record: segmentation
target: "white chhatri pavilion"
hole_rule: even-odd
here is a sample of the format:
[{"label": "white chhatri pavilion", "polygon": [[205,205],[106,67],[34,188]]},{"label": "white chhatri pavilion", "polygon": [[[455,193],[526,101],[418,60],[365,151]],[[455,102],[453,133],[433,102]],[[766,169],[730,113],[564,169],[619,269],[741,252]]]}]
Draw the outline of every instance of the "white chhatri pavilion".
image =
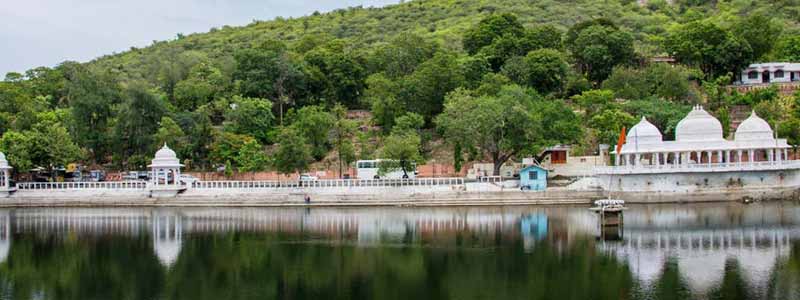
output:
[{"label": "white chhatri pavilion", "polygon": [[733,140],[726,140],[723,136],[723,130],[720,122],[699,106],[695,106],[691,112],[678,123],[675,132],[675,141],[664,141],[659,130],[644,117],[628,131],[626,142],[619,153],[614,152],[618,158],[615,163],[618,168],[649,168],[647,169],[713,167],[770,166],[779,165],[788,159],[788,145],[786,139],[779,139],[775,137],[769,124],[753,112],[750,117],[741,123],[735,133]]},{"label": "white chhatri pavilion", "polygon": [[7,160],[5,155],[0,151],[0,181],[3,185],[0,185],[0,195],[7,195],[14,191],[14,190],[10,185],[11,170],[13,169],[9,164]]},{"label": "white chhatri pavilion", "polygon": [[170,190],[175,191],[181,189],[180,182],[180,169],[183,165],[179,161],[175,152],[168,147],[165,143],[161,149],[157,151],[154,158],[148,167],[152,169],[151,179],[152,191],[161,190],[166,191]]}]

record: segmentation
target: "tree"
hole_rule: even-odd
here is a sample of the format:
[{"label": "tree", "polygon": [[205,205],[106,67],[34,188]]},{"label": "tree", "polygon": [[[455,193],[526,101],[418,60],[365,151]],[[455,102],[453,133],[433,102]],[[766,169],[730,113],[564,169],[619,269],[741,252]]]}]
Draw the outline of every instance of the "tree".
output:
[{"label": "tree", "polygon": [[613,91],[615,97],[626,99],[640,99],[650,95],[650,86],[648,83],[643,71],[629,67],[618,66],[614,67],[609,77],[603,82],[602,87],[605,90]]},{"label": "tree", "polygon": [[420,65],[418,69],[403,82],[398,98],[405,106],[408,111],[414,112],[423,116],[428,120],[432,120],[435,115],[439,114],[442,110],[445,95],[456,88],[463,85],[464,81],[463,73],[459,66],[456,56],[450,53],[444,52],[438,52],[433,58]]},{"label": "tree", "polygon": [[238,166],[238,170],[242,172],[255,172],[262,171],[268,166],[268,159],[261,145],[258,141],[251,139],[241,146],[238,153],[235,157],[235,160]]},{"label": "tree", "polygon": [[776,60],[781,61],[800,61],[800,35],[784,35],[776,42],[775,51],[775,55]]},{"label": "tree", "polygon": [[607,90],[590,90],[584,92],[580,95],[573,96],[574,102],[584,109],[586,116],[590,117],[614,105],[614,92]]},{"label": "tree", "polygon": [[356,131],[357,125],[354,121],[348,120],[346,115],[347,111],[345,107],[341,105],[337,105],[332,110],[332,114],[336,120],[331,131],[331,141],[333,148],[337,153],[339,172],[339,176],[342,176],[344,167],[355,161],[356,157],[355,152],[355,148],[352,142],[353,137]]},{"label": "tree", "polygon": [[130,86],[126,92],[125,101],[118,115],[116,126],[114,128],[114,137],[117,141],[118,154],[125,158],[135,154],[144,155],[151,155],[150,151],[153,144],[153,137],[159,127],[159,122],[166,112],[166,107],[162,97],[151,92],[143,84],[135,83]]},{"label": "tree", "polygon": [[212,150],[212,145],[217,134],[209,117],[204,111],[197,111],[190,115],[192,124],[191,129],[187,131],[190,132],[191,139],[189,139],[188,150],[193,163],[204,169],[208,168],[209,157]]},{"label": "tree", "polygon": [[752,49],[752,58],[755,60],[761,59],[771,52],[781,34],[783,25],[775,20],[771,17],[761,13],[755,13],[742,18],[735,22],[732,28],[733,33],[749,44]]},{"label": "tree", "polygon": [[226,88],[227,84],[225,78],[220,70],[206,62],[201,62],[191,68],[187,78],[177,83],[174,89],[174,96],[178,108],[185,110],[194,110],[199,106],[210,102],[222,91]]},{"label": "tree", "polygon": [[403,178],[408,178],[408,171],[413,171],[413,164],[421,164],[423,161],[421,153],[420,155],[421,140],[420,136],[416,132],[409,130],[400,130],[392,133],[383,140],[383,147],[381,150],[381,158],[384,159],[379,165],[379,173],[384,174],[399,169],[403,171]]},{"label": "tree", "polygon": [[66,101],[69,105],[73,118],[70,128],[78,143],[88,149],[91,159],[95,161],[104,159],[111,149],[109,123],[113,113],[112,106],[120,102],[121,94],[111,79],[104,75],[95,74],[82,65],[70,64],[65,69],[67,80],[65,85],[66,95]]},{"label": "tree", "polygon": [[313,159],[310,148],[305,138],[297,128],[291,126],[282,128],[277,140],[278,148],[274,155],[274,165],[277,170],[284,174],[290,174],[296,172],[302,172],[308,170],[310,164]]},{"label": "tree", "polygon": [[45,112],[40,118],[41,122],[35,125],[32,129],[20,132],[14,131],[6,132],[0,140],[0,151],[4,152],[12,165],[20,171],[26,171],[36,167],[43,167],[50,171],[57,167],[65,166],[82,158],[83,154],[81,150],[73,141],[67,130],[58,120],[53,112]]},{"label": "tree", "polygon": [[524,48],[532,50],[549,48],[550,49],[555,49],[559,50],[563,48],[562,39],[562,32],[555,27],[549,24],[547,25],[539,25],[525,31],[523,44],[525,44]]},{"label": "tree", "polygon": [[374,122],[383,128],[386,132],[390,131],[396,117],[400,115],[405,110],[405,106],[397,99],[396,91],[399,87],[397,82],[393,81],[382,73],[370,75],[366,82],[368,87],[365,93],[364,99],[370,106]]},{"label": "tree", "polygon": [[787,139],[788,144],[792,146],[795,151],[797,150],[798,146],[800,146],[800,120],[796,117],[790,117],[790,118],[780,123],[777,129],[777,133],[779,136]]},{"label": "tree", "polygon": [[211,161],[215,164],[222,164],[231,161],[238,162],[237,157],[241,151],[242,147],[246,144],[250,143],[255,140],[252,136],[237,134],[223,131],[219,134],[217,134],[211,147],[211,154],[210,152]]},{"label": "tree", "polygon": [[463,38],[463,46],[469,55],[474,55],[482,48],[493,44],[496,39],[507,35],[513,37],[522,37],[524,33],[524,28],[515,15],[511,14],[493,14],[479,21],[479,23],[467,30]]},{"label": "tree", "polygon": [[[505,87],[495,96],[474,96],[468,91],[460,89],[449,94],[444,111],[436,120],[437,126],[452,145],[457,143],[468,148],[474,148],[491,159],[494,165],[494,175],[499,175],[500,167],[511,158],[516,156],[535,153],[543,147],[555,142],[572,142],[580,132],[578,120],[572,111],[561,103],[543,100],[533,91],[513,85]],[[543,119],[548,121],[545,125]]]},{"label": "tree", "polygon": [[589,127],[595,130],[598,142],[610,145],[615,145],[618,137],[623,127],[630,128],[636,121],[635,117],[617,108],[607,109],[589,118]]},{"label": "tree", "polygon": [[269,142],[269,135],[273,128],[274,117],[272,113],[272,103],[266,99],[242,97],[237,95],[233,97],[229,109],[224,113],[225,121],[224,125],[226,130],[234,133],[248,135],[255,137],[259,142],[264,143]]},{"label": "tree", "polygon": [[611,72],[614,66],[631,62],[634,58],[633,37],[628,33],[621,30],[612,23],[598,20],[575,24],[568,33],[565,45],[575,59],[581,72],[585,74],[589,80],[599,83],[606,79]]},{"label": "tree", "polygon": [[179,157],[188,157],[187,148],[187,138],[184,132],[181,128],[171,117],[164,116],[159,123],[159,128],[155,134],[153,139],[155,144],[152,146],[153,152],[165,143],[177,152]]},{"label": "tree", "polygon": [[331,147],[329,136],[331,130],[335,122],[335,117],[321,106],[306,106],[294,111],[290,111],[290,118],[292,122],[290,126],[294,128],[303,136],[305,141],[310,144],[312,156],[317,160],[321,160],[327,154]]},{"label": "tree", "polygon": [[412,74],[420,64],[432,58],[439,48],[438,44],[418,35],[411,33],[401,33],[390,41],[388,44],[378,47],[370,57],[371,73],[377,73],[381,72],[390,78],[398,78]]},{"label": "tree", "polygon": [[329,104],[341,103],[352,108],[357,106],[359,96],[363,91],[365,87],[366,72],[364,68],[363,59],[357,55],[354,51],[346,48],[344,42],[340,40],[336,40],[327,44],[323,47],[319,47],[307,53],[304,58],[316,80],[318,85],[321,89],[319,97]]},{"label": "tree", "polygon": [[265,99],[275,99],[278,104],[279,118],[279,124],[283,124],[284,104],[290,104],[294,98],[302,96],[306,91],[306,76],[299,64],[290,56],[282,43],[275,41],[268,41],[255,48],[247,48],[238,50],[234,55],[237,65],[233,78],[239,81],[240,89],[244,96]]},{"label": "tree", "polygon": [[713,22],[705,20],[688,23],[671,29],[665,41],[665,47],[668,52],[679,61],[686,64],[699,67],[708,78],[712,79],[728,73],[736,74],[754,59],[753,50],[748,42],[723,29]]},{"label": "tree", "polygon": [[552,49],[540,49],[529,52],[524,59],[524,64],[527,69],[526,80],[525,84],[544,94],[555,93],[561,93],[568,69],[568,65],[560,52]]}]

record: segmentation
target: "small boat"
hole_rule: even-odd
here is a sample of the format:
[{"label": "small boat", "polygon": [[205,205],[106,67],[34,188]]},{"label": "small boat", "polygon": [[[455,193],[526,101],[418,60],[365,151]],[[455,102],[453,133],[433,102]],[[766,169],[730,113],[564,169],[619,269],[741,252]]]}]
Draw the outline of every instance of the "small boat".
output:
[{"label": "small boat", "polygon": [[593,207],[589,208],[591,210],[597,212],[620,212],[628,208],[624,206],[625,202],[624,200],[614,199],[604,199],[602,200],[596,200]]}]

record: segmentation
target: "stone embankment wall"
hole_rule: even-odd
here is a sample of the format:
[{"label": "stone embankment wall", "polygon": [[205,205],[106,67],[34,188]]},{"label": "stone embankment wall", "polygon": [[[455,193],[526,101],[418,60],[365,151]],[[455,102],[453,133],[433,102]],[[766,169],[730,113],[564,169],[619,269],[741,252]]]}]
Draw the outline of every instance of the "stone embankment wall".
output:
[{"label": "stone embankment wall", "polygon": [[[545,204],[590,204],[592,200],[602,198],[602,192],[595,190],[576,191],[557,188],[542,192],[521,191],[517,188],[505,187],[501,184],[484,182],[463,183],[454,185],[404,186],[295,187],[267,188],[228,187],[210,188],[189,188],[174,197],[162,198],[152,198],[148,189],[112,189],[90,188],[54,190],[50,189],[32,190],[20,190],[8,197],[0,199],[0,206],[8,207],[29,206],[300,206],[304,205],[319,206],[442,206],[475,205],[522,205]],[[306,198],[310,198],[310,203],[306,203]]]}]

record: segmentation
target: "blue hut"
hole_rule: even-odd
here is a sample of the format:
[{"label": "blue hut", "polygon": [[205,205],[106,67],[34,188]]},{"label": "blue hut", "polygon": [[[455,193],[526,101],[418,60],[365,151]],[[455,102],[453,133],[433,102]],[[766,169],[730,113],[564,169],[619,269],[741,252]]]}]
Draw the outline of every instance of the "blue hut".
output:
[{"label": "blue hut", "polygon": [[520,185],[521,189],[525,190],[544,191],[547,186],[547,170],[539,166],[532,165],[522,169],[520,172]]}]

